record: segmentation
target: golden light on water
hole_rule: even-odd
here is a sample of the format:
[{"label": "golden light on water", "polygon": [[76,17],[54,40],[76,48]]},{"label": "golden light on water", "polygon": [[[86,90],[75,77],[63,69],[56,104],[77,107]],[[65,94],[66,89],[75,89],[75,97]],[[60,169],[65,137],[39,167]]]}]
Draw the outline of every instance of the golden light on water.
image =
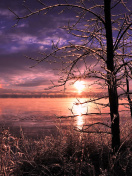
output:
[{"label": "golden light on water", "polygon": [[84,123],[83,118],[83,117],[79,115],[77,118],[77,126],[80,130],[82,128]]},{"label": "golden light on water", "polygon": [[81,116],[83,113],[83,108],[81,104],[80,105],[76,105],[76,111],[77,115]]},{"label": "golden light on water", "polygon": [[[91,99],[85,98],[81,98],[77,99],[73,98],[11,98],[5,99],[7,98],[1,98],[0,105],[0,123],[3,124],[9,124],[9,123],[14,126],[20,126],[26,128],[35,127],[35,130],[40,129],[37,127],[41,126],[46,127],[44,126],[51,128],[54,124],[56,127],[56,123],[58,118],[57,117],[73,115],[78,115],[74,118],[72,118],[73,125],[81,130],[84,125],[95,122],[98,122],[99,119],[102,121],[104,118],[104,116],[98,119],[96,115],[90,116],[86,116],[82,114],[90,113],[95,112],[93,113],[99,112],[98,109],[100,109],[102,113],[104,113],[109,112],[109,108],[104,108],[98,107],[94,104],[96,103],[91,103],[79,104],[87,101]],[[66,120],[66,118],[62,119],[62,125],[71,125],[71,123],[70,119]],[[108,99],[105,99],[97,101],[100,103],[103,101],[103,103],[108,104]],[[126,98],[125,100],[120,100],[119,104],[120,103],[127,103],[127,102]],[[126,110],[124,106],[120,106],[119,108],[120,110]],[[108,122],[109,118],[109,116],[105,116],[106,123]],[[72,107],[70,112],[69,110],[68,112],[68,107]],[[122,117],[126,116],[123,111],[122,116]],[[60,119],[59,122],[60,124]],[[64,119],[64,124],[63,122]]]},{"label": "golden light on water", "polygon": [[77,89],[79,94],[84,90],[85,86],[84,81],[76,81],[74,85],[76,89]]},{"label": "golden light on water", "polygon": [[77,119],[77,126],[80,130],[82,128],[84,124],[84,120],[82,114],[86,113],[86,107],[85,107],[80,104],[81,105],[78,105],[74,106],[74,111],[77,116],[78,114],[76,121]]}]

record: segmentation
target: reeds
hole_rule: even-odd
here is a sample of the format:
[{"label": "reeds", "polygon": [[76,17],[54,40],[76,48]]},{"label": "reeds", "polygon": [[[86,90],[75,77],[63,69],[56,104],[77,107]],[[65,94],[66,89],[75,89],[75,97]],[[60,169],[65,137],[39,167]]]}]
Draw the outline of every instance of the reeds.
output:
[{"label": "reeds", "polygon": [[56,137],[52,136],[47,136],[38,140],[28,139],[23,135],[23,131],[20,129],[20,138],[15,137],[10,134],[9,130],[3,129],[0,136],[1,140],[0,156],[1,166],[0,176],[119,176],[128,176],[132,175],[132,136],[130,133],[131,130],[130,125],[129,131],[127,127],[127,133],[123,133],[126,135],[122,137],[122,144],[118,152],[113,155],[111,147],[110,139],[108,139],[108,134],[90,134],[78,133],[72,129],[68,130],[60,129],[59,127],[59,135]]}]

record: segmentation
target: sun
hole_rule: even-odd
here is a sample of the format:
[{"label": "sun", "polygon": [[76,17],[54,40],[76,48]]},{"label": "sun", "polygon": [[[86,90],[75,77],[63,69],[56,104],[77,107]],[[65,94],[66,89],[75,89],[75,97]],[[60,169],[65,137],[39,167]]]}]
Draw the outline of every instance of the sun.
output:
[{"label": "sun", "polygon": [[84,81],[76,81],[74,84],[75,87],[78,91],[78,93],[81,93],[85,87]]}]

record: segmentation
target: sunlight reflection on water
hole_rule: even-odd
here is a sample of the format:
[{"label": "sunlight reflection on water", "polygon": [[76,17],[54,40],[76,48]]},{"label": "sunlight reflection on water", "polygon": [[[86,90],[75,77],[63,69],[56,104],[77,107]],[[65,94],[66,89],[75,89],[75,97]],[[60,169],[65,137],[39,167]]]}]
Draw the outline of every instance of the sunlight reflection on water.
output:
[{"label": "sunlight reflection on water", "polygon": [[73,108],[74,113],[77,115],[78,115],[76,121],[77,119],[77,123],[76,126],[80,129],[83,127],[84,123],[84,119],[82,115],[82,114],[86,114],[87,112],[87,106],[79,104],[80,105],[75,105]]},{"label": "sunlight reflection on water", "polygon": [[77,118],[77,127],[80,129],[83,127],[84,121],[82,117],[82,116],[79,115]]},{"label": "sunlight reflection on water", "polygon": [[[79,100],[75,98],[22,98],[13,98],[2,99],[1,97],[0,106],[0,125],[3,126],[3,124],[12,126],[13,127],[22,127],[30,129],[36,129],[36,134],[38,129],[42,128],[42,130],[52,129],[56,126],[56,122],[58,123],[59,119],[57,117],[63,116],[78,115],[77,117],[73,118],[72,119],[73,123],[72,124],[76,126],[78,129],[82,129],[82,127],[86,124],[93,123],[98,121],[103,122],[110,122],[110,117],[105,115],[104,117],[103,115],[99,116],[95,115],[85,116],[82,114],[90,113],[95,112],[93,113],[99,112],[99,110],[102,112],[107,112],[110,110],[107,108],[103,108],[97,105],[98,104],[91,103],[80,105],[82,104],[76,105],[75,103],[83,102],[90,99],[86,98],[80,98]],[[62,125],[63,126],[69,127],[67,126],[71,124],[71,119],[61,119]],[[108,99],[104,99],[102,103],[108,103]],[[67,109],[71,109],[70,111]],[[124,113],[123,111],[123,115],[124,117]]]}]

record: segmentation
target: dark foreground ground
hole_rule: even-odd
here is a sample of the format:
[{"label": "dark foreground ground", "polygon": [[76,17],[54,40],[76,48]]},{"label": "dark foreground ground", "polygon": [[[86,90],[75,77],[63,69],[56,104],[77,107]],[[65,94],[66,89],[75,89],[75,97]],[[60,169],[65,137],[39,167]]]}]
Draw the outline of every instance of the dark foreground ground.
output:
[{"label": "dark foreground ground", "polygon": [[41,137],[37,139],[29,138],[23,134],[23,130],[21,128],[19,131],[19,135],[14,135],[10,133],[10,129],[1,129],[0,140],[1,145],[0,152],[1,155],[0,160],[0,176],[132,176],[132,145],[131,124],[128,131],[124,131],[124,135],[122,135],[122,142],[119,150],[117,153],[113,154],[111,147],[111,139],[110,135],[98,133],[99,134],[86,134],[77,132],[71,128],[65,129],[58,128],[57,135],[50,135]]}]

